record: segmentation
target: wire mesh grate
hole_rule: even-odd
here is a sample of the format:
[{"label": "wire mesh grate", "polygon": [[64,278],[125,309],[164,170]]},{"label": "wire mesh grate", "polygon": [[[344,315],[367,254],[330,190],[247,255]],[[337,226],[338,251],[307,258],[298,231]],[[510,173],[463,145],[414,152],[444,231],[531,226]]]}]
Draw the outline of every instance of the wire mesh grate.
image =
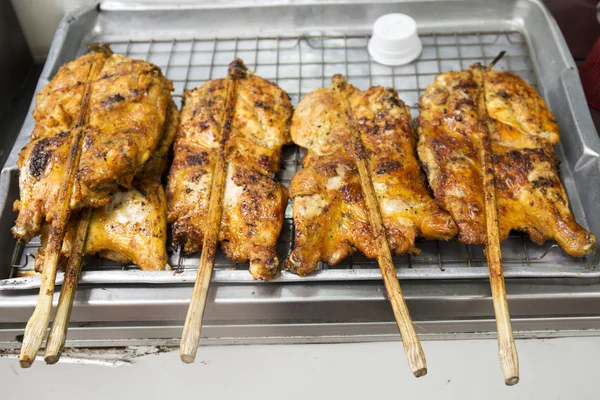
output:
[{"label": "wire mesh grate", "polygon": [[488,63],[503,49],[508,52],[495,68],[513,70],[535,87],[536,82],[526,43],[519,32],[494,32],[482,34],[422,34],[423,51],[419,59],[408,65],[397,67],[387,67],[371,61],[367,49],[368,35],[230,38],[175,40],[127,41],[110,43],[113,51],[134,58],[145,59],[157,65],[174,84],[174,97],[180,101],[183,91],[199,86],[209,80],[226,76],[228,64],[236,57],[242,58],[248,67],[265,79],[276,81],[290,96],[295,105],[303,95],[317,88],[327,86],[329,78],[337,73],[344,74],[356,86],[364,90],[373,85],[395,87],[401,98],[415,110],[419,96],[436,75],[443,71],[464,69],[476,62]]},{"label": "wire mesh grate", "polygon": [[[322,35],[246,37],[179,40],[173,39],[142,41],[128,40],[110,42],[114,52],[133,58],[145,59],[159,66],[167,77],[173,81],[175,101],[180,108],[183,91],[199,86],[209,80],[226,76],[228,64],[236,57],[243,59],[249,69],[266,79],[274,81],[289,94],[295,106],[303,95],[315,89],[328,86],[330,77],[337,73],[345,75],[352,84],[362,90],[375,85],[392,87],[397,90],[401,99],[410,106],[413,117],[417,117],[417,102],[427,85],[441,72],[464,69],[477,62],[488,63],[501,51],[507,51],[495,69],[512,70],[536,88],[537,83],[527,44],[520,32],[497,31],[480,33],[421,34],[423,52],[417,60],[407,65],[395,67],[384,66],[371,61],[367,49],[369,35],[348,35],[326,36]],[[421,254],[394,257],[395,266],[399,267],[444,269],[451,267],[486,268],[481,246],[466,246],[455,241],[443,242],[419,240],[417,244]],[[552,241],[540,246],[533,244],[522,234],[513,234],[502,245],[503,260],[507,272],[512,268],[556,268],[591,268],[588,260],[569,257]],[[293,175],[301,166],[303,150],[293,146],[284,149],[279,179],[287,186]],[[13,276],[27,274],[33,267],[33,259],[40,241],[34,241],[24,247],[15,250]],[[293,244],[294,233],[289,204],[278,247],[280,259],[285,259]],[[185,256],[176,249],[170,249],[170,264],[177,269],[197,269],[199,254]],[[377,262],[357,253],[334,269],[377,269]],[[119,265],[88,256],[85,261],[84,270],[103,269],[128,269],[136,267]],[[214,268],[244,270],[248,268],[248,264],[234,264],[219,253]],[[325,276],[329,266],[323,264],[320,268]]]}]

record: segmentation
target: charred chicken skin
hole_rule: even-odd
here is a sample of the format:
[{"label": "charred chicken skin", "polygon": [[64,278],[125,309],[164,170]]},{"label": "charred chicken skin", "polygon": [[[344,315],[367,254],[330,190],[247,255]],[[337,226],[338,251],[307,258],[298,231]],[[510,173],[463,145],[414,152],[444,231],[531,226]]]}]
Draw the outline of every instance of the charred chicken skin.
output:
[{"label": "charred chicken skin", "polygon": [[[22,149],[18,162],[19,171],[20,199],[13,206],[19,213],[13,232],[16,238],[25,242],[39,234],[42,223],[52,221],[59,208],[59,195],[60,182],[68,180],[67,161],[73,139],[79,129],[85,130],[81,154],[70,198],[70,209],[74,211],[86,207],[101,207],[110,202],[111,196],[121,188],[130,188],[134,177],[138,173],[157,147],[163,131],[172,85],[161,73],[159,68],[145,61],[134,60],[102,50],[85,55],[61,67],[54,78],[37,94],[34,115],[36,124],[29,143]],[[79,120],[83,113],[85,122],[80,127]]]},{"label": "charred chicken skin", "polygon": [[[594,251],[595,236],[578,225],[569,209],[567,196],[559,178],[554,146],[559,140],[558,126],[552,114],[536,91],[514,73],[489,70],[476,63],[468,70],[440,74],[426,89],[420,101],[418,154],[426,169],[430,184],[438,203],[451,214],[459,228],[458,240],[468,244],[485,244],[486,238],[481,166],[477,156],[477,147],[474,135],[486,129],[492,143],[495,184],[501,240],[506,238],[511,230],[526,231],[533,242],[541,244],[548,239],[554,239],[571,256],[583,256]],[[485,108],[478,107],[478,101],[485,101]],[[487,110],[481,115],[480,109]]]},{"label": "charred chicken skin", "polygon": [[352,125],[335,91],[342,90],[346,93],[354,120],[367,154],[370,171],[391,250],[393,254],[418,253],[415,243],[417,237],[446,240],[456,236],[457,228],[449,214],[439,208],[430,195],[416,159],[414,134],[409,110],[392,88],[373,87],[363,92],[348,84],[343,76],[335,75],[330,89],[318,89],[305,96],[298,105],[292,120],[291,134],[293,142],[309,150],[302,162],[303,168],[293,177],[290,187],[290,196],[293,200],[293,214],[296,231],[295,246],[288,260],[287,268],[301,275],[306,275],[315,269],[321,260],[333,266],[358,249],[369,258],[376,258],[377,254],[354,155]]},{"label": "charred chicken skin", "polygon": [[[287,202],[287,192],[284,186],[274,178],[280,163],[281,147],[290,142],[289,130],[292,108],[288,95],[276,85],[248,72],[241,60],[235,60],[229,68],[237,68],[240,75],[230,126],[230,134],[225,151],[225,158],[228,165],[219,238],[224,253],[229,259],[240,263],[250,261],[250,271],[254,278],[269,280],[277,276],[280,268],[275,246],[283,223],[284,212]],[[226,101],[227,79],[216,79],[184,94],[184,103],[181,114],[181,123],[174,145],[174,159],[169,175],[167,190],[168,208],[168,220],[172,225],[174,245],[182,245],[185,252],[190,253],[200,250],[203,242],[215,162],[219,149],[222,128],[221,123]]]}]

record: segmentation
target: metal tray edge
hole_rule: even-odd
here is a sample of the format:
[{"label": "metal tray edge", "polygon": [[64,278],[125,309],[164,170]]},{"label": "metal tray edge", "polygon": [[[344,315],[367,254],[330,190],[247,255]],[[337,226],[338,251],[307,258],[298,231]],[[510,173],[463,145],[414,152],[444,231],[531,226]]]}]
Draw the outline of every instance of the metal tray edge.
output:
[{"label": "metal tray edge", "polygon": [[[197,271],[189,270],[180,272],[174,271],[144,271],[138,270],[126,271],[128,281],[124,281],[123,271],[83,271],[79,281],[79,285],[122,285],[145,284],[155,285],[176,284],[189,284],[195,282]],[[397,269],[396,276],[401,280],[428,280],[489,279],[489,273],[486,267],[448,267],[432,271],[432,268],[407,268]],[[325,280],[320,271],[305,277],[301,277],[287,271],[282,271],[280,276],[271,283],[345,282],[352,281],[381,281],[381,275],[379,271],[374,269],[356,270],[339,269],[341,270],[328,270]],[[513,271],[505,270],[505,278],[510,279],[533,278],[566,278],[587,279],[600,278],[600,270],[590,270],[583,272],[579,269],[564,270],[558,273],[549,269],[546,273],[530,272],[523,270]],[[236,284],[235,283],[270,283],[257,281],[245,270],[218,270],[213,272],[212,282]],[[25,290],[40,288],[41,276],[37,275],[0,280],[0,291]],[[56,278],[56,286],[62,285],[64,273],[60,272]]]}]

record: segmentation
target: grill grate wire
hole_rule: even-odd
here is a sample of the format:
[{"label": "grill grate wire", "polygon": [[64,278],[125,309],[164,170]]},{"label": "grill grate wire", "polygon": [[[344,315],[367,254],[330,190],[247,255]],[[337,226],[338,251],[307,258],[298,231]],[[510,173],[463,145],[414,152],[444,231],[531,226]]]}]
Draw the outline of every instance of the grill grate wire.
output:
[{"label": "grill grate wire", "polygon": [[[167,78],[173,81],[175,102],[180,108],[183,91],[199,86],[209,80],[226,76],[228,64],[236,57],[241,57],[249,68],[265,79],[274,81],[289,94],[295,107],[300,98],[316,88],[329,86],[329,80],[336,72],[345,75],[350,83],[362,90],[374,85],[394,87],[403,101],[410,106],[412,116],[417,117],[417,103],[425,88],[441,72],[464,69],[477,62],[487,64],[503,49],[507,53],[494,68],[514,71],[534,87],[537,83],[527,44],[521,33],[508,31],[422,34],[423,52],[417,60],[405,66],[387,67],[371,61],[367,49],[369,35],[317,35],[256,37],[171,39],[143,41],[129,40],[109,42],[114,52],[133,58],[145,59],[159,66]],[[444,269],[448,267],[486,267],[482,246],[469,246],[453,241],[445,242],[418,240],[416,246],[423,251],[418,255],[395,256],[393,261],[397,267]],[[591,269],[589,260],[569,257],[552,241],[539,246],[530,242],[525,235],[514,233],[502,244],[503,258],[506,271],[514,267],[541,268],[558,268],[562,265],[584,269]],[[23,276],[33,269],[33,258],[40,246],[38,238],[30,243],[15,247],[11,276]],[[279,178],[287,187],[295,172],[300,168],[304,151],[296,146],[284,148]],[[294,229],[289,203],[278,247],[279,258],[283,261],[293,246]],[[199,254],[185,255],[177,249],[170,249],[170,266],[178,270],[197,269]],[[377,262],[357,253],[333,269],[378,269]],[[93,257],[85,257],[84,270],[131,269],[136,266],[125,266]],[[219,253],[215,262],[215,269],[248,270],[248,264],[235,264]],[[322,263],[320,276],[326,277],[327,265]]]}]

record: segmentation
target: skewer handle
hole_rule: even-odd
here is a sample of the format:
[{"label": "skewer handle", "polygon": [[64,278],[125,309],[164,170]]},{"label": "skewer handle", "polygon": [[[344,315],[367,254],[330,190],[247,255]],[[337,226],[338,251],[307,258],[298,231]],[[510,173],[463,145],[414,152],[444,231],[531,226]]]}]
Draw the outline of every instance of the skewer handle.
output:
[{"label": "skewer handle", "polygon": [[484,199],[486,222],[487,242],[485,253],[488,264],[493,304],[497,327],[499,358],[506,385],[511,386],[517,384],[519,380],[519,369],[517,349],[514,340],[510,318],[502,264],[496,202],[493,169],[493,164],[491,158],[491,148],[488,135],[483,135],[481,154],[483,172]]},{"label": "skewer handle", "polygon": [[420,377],[427,374],[427,368],[425,355],[415,329],[397,277],[385,231],[374,189],[370,179],[362,179],[363,176],[370,177],[365,159],[359,159],[357,164],[361,178],[363,189],[369,208],[371,224],[374,232],[376,244],[379,252],[378,262],[382,275],[387,294],[401,335],[403,345],[408,361],[409,366],[411,370],[416,377]]},{"label": "skewer handle", "polygon": [[222,204],[225,181],[225,161],[222,153],[217,162],[215,169],[215,174],[212,185],[211,192],[211,197],[209,205],[209,219],[205,226],[210,228],[206,229],[198,272],[186,318],[180,346],[180,357],[183,362],[188,363],[193,363],[195,359],[200,339],[202,320],[204,311],[217,248],[222,211]]},{"label": "skewer handle", "polygon": [[[26,326],[23,338],[23,342],[19,358],[21,368],[29,368],[34,361],[44,339],[50,320],[56,275],[64,237],[66,225],[68,221],[70,212],[69,204],[70,196],[67,190],[72,187],[72,179],[61,183],[61,195],[62,203],[58,215],[53,218],[50,232],[50,237],[46,246],[46,252],[43,264],[42,275],[37,304]],[[80,145],[84,130],[80,127],[71,146],[71,157],[69,161],[69,168],[74,169],[73,165],[79,163]]]},{"label": "skewer handle", "polygon": [[[488,261],[490,268],[490,279],[494,309],[497,327],[498,337],[498,348],[500,364],[504,377],[506,386],[513,386],[519,382],[519,366],[518,355],[513,335],[508,306],[505,285],[502,270],[498,272],[496,268],[492,269],[492,263]],[[490,255],[487,259],[490,260]]]},{"label": "skewer handle", "polygon": [[[200,340],[202,321],[213,267],[214,257],[213,260],[204,260],[199,267],[198,274],[192,297],[186,318],[180,346],[180,357],[182,361],[189,364],[194,362],[199,344]],[[209,254],[205,249],[202,254]]]},{"label": "skewer handle", "polygon": [[220,145],[215,166],[213,179],[211,187],[207,222],[205,226],[201,258],[189,308],[186,317],[180,347],[180,359],[186,363],[194,363],[200,339],[202,320],[217,249],[223,206],[223,198],[225,190],[227,164],[226,160],[227,144],[232,124],[237,94],[238,80],[245,76],[247,69],[241,60],[235,59],[229,66],[227,80],[227,97],[221,121],[221,132]]},{"label": "skewer handle", "polygon": [[333,79],[333,85],[338,94],[352,131],[354,154],[361,182],[361,187],[364,195],[378,255],[378,262],[388,296],[402,339],[404,349],[408,359],[409,366],[416,377],[427,375],[426,359],[419,339],[417,335],[397,277],[390,250],[385,229],[368,164],[366,153],[359,130],[354,121],[349,101],[345,92],[347,85],[346,80],[336,75]]},{"label": "skewer handle", "polygon": [[60,184],[59,197],[59,207],[57,213],[53,215],[52,220],[49,239],[45,249],[45,256],[43,266],[42,277],[37,304],[34,311],[27,324],[24,335],[19,359],[21,368],[27,368],[31,366],[43,341],[49,324],[55,285],[55,280],[66,227],[70,216],[70,203],[75,173],[78,167],[82,149],[82,144],[85,133],[84,125],[85,125],[91,92],[92,82],[102,69],[104,62],[104,58],[100,61],[94,62],[90,70],[87,80],[85,92],[83,96],[73,139],[70,145],[65,178]]},{"label": "skewer handle", "polygon": [[[485,69],[476,69],[475,77],[478,81],[480,90],[479,99],[479,111],[482,127],[478,145],[483,178],[483,190],[486,230],[486,239],[485,254],[488,264],[493,304],[497,327],[499,358],[506,385],[511,386],[519,383],[519,370],[518,355],[513,335],[504,279],[500,244],[499,225],[495,189],[494,167],[492,157],[492,151],[490,133],[494,128],[489,119],[485,102],[484,74]],[[502,56],[503,51],[487,69],[491,68]]]},{"label": "skewer handle", "polygon": [[425,355],[415,329],[397,277],[396,272],[391,260],[384,257],[379,257],[378,260],[389,300],[399,329],[401,334],[403,346],[407,357],[409,366],[415,377],[420,377],[427,374],[427,368]]},{"label": "skewer handle", "polygon": [[56,269],[50,266],[57,265],[60,252],[52,252],[49,257],[44,259],[44,263],[37,305],[26,326],[23,338],[23,342],[19,358],[19,363],[22,368],[29,368],[33,363],[41,346],[47,330],[52,309],[52,303],[55,284]]},{"label": "skewer handle", "polygon": [[76,291],[81,270],[88,230],[93,212],[91,208],[84,210],[78,224],[75,239],[71,249],[56,312],[50,332],[47,341],[45,353],[45,360],[47,364],[55,364],[60,358],[66,339],[73,304],[74,296]]}]

